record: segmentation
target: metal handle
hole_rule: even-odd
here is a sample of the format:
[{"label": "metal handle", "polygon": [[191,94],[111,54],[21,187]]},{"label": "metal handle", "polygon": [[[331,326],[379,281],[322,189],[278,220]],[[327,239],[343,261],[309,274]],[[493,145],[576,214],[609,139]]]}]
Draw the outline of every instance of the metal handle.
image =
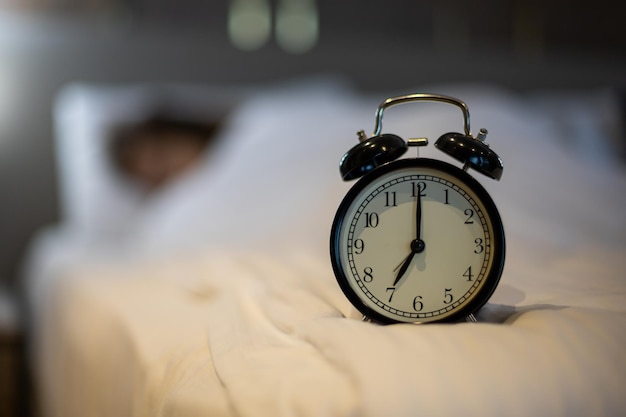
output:
[{"label": "metal handle", "polygon": [[471,136],[469,110],[466,104],[462,101],[453,97],[443,95],[419,93],[417,94],[413,94],[389,98],[380,104],[376,113],[376,119],[374,132],[372,136],[377,136],[381,134],[383,113],[386,108],[399,104],[401,104],[413,101],[435,101],[442,102],[454,105],[460,108],[463,113],[464,121],[464,130],[466,135]]}]

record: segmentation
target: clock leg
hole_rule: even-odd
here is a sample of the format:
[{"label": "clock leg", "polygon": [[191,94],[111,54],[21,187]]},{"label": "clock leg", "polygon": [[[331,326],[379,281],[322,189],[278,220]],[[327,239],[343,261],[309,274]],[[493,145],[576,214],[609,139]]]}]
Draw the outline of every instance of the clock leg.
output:
[{"label": "clock leg", "polygon": [[477,318],[475,317],[473,313],[470,313],[466,318],[466,322],[469,322],[474,323],[478,322]]}]

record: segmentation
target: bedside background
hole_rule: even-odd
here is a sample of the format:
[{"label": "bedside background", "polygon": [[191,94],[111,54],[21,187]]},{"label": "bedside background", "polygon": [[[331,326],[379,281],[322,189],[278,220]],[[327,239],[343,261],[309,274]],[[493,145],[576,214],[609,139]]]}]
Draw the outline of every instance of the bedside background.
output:
[{"label": "bedside background", "polygon": [[57,221],[59,214],[53,140],[52,106],[56,92],[70,81],[113,83],[156,82],[186,82],[216,84],[255,84],[320,74],[336,74],[350,79],[358,88],[390,94],[412,92],[427,84],[443,82],[488,82],[518,90],[626,87],[626,36],[621,28],[626,5],[602,0],[591,2],[557,0],[539,1],[511,1],[483,0],[470,3],[463,1],[363,0],[320,0],[314,3],[318,26],[307,39],[291,44],[274,33],[246,42],[246,34],[229,36],[229,14],[237,4],[245,8],[264,4],[277,24],[279,11],[290,4],[312,6],[305,0],[280,1],[242,0],[223,1],[185,0],[174,2],[159,0],[7,0],[0,4],[0,237],[0,281],[5,285],[15,287],[22,255],[34,231]]},{"label": "bedside background", "polygon": [[[28,243],[36,231],[59,220],[60,213],[54,147],[53,105],[58,91],[69,82],[116,84],[177,82],[216,85],[259,85],[318,75],[335,75],[347,79],[360,90],[380,92],[382,96],[419,91],[432,84],[458,82],[494,84],[522,92],[554,90],[614,90],[622,93],[626,87],[626,36],[622,28],[626,5],[602,0],[591,2],[556,0],[537,1],[461,0],[369,0],[233,0],[229,1],[183,0],[177,2],[161,0],[5,0],[0,5],[0,287],[0,416],[25,415],[29,412],[20,326],[19,305],[12,293],[19,289],[20,266]],[[260,23],[256,33],[243,31],[236,22],[247,14]],[[301,18],[299,28],[309,28],[299,36],[289,31],[288,17],[291,10]],[[615,151],[624,153],[624,133],[618,134]]]}]

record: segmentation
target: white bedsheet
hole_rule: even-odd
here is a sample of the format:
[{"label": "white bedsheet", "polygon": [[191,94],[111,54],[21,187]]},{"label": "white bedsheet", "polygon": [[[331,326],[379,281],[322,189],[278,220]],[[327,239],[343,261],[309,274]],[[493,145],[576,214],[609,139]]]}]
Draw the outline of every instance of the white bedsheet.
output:
[{"label": "white bedsheet", "polygon": [[[555,262],[540,262],[532,268],[519,268],[513,255],[513,264],[521,273],[509,273],[479,318],[482,323],[426,326],[398,325],[384,327],[362,322],[341,294],[326,263],[307,255],[286,253],[281,257],[261,252],[217,253],[185,259],[165,260],[140,266],[93,266],[66,276],[57,287],[56,314],[46,318],[51,343],[46,372],[51,415],[126,415],[147,416],[196,415],[281,416],[480,415],[619,416],[626,408],[623,387],[626,382],[626,365],[622,359],[626,336],[625,287],[623,277],[614,272],[626,267],[622,252],[601,252],[588,248],[565,255]],[[524,259],[534,256],[532,248],[512,247]]]},{"label": "white bedsheet", "polygon": [[[199,173],[174,187],[137,219],[127,239],[96,246],[67,231],[51,231],[36,247],[30,263],[32,288],[36,369],[45,416],[419,416],[617,416],[626,414],[626,360],[626,256],[626,170],[604,150],[602,130],[590,129],[573,143],[571,127],[554,118],[543,98],[518,96],[486,87],[441,86],[436,92],[458,96],[469,104],[474,129],[488,127],[491,146],[502,156],[505,168],[501,183],[481,178],[501,210],[507,236],[507,260],[501,283],[476,324],[380,326],[363,322],[342,294],[333,277],[327,252],[329,230],[334,211],[349,185],[340,182],[337,160],[354,142],[354,131],[372,126],[375,107],[381,99],[316,88],[254,98],[235,116],[239,123],[229,134],[242,139],[232,149],[223,149],[221,167],[206,178]],[[453,123],[458,114],[422,106],[390,110],[384,130],[407,136],[437,135],[461,128]],[[578,114],[576,124],[596,121],[604,94]],[[591,146],[598,151],[593,158],[579,149]],[[560,113],[575,103],[561,100]],[[440,157],[430,146],[423,155]]]}]

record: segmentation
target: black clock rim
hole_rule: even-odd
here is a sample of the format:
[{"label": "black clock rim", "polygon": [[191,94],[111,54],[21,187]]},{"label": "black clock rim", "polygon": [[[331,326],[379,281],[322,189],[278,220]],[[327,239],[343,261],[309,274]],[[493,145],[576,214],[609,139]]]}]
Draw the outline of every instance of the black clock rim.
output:
[{"label": "black clock rim", "polygon": [[476,314],[490,299],[498,285],[504,269],[506,248],[504,228],[500,214],[492,198],[483,186],[473,177],[462,169],[443,161],[426,158],[406,158],[387,163],[370,172],[361,178],[350,189],[340,204],[332,224],[330,239],[330,255],[332,268],[337,281],[342,291],[355,308],[371,320],[384,324],[412,323],[393,319],[379,313],[366,305],[351,287],[341,265],[339,241],[340,230],[344,219],[350,206],[359,193],[371,183],[380,177],[392,171],[405,168],[430,168],[442,171],[457,178],[471,189],[483,203],[493,229],[494,246],[492,267],[488,273],[478,295],[454,313],[442,319],[437,319],[427,322],[432,323],[456,322],[464,319],[471,314]]}]

